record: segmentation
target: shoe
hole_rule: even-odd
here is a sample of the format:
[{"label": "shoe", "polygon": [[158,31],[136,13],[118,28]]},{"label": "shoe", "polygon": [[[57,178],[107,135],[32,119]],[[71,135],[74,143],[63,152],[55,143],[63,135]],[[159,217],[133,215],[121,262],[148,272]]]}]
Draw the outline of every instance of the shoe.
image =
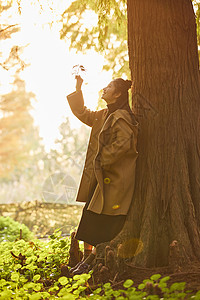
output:
[{"label": "shoe", "polygon": [[89,273],[88,272],[90,269],[90,265],[86,263],[82,262],[73,272],[72,270],[72,275],[80,275],[85,273]]}]

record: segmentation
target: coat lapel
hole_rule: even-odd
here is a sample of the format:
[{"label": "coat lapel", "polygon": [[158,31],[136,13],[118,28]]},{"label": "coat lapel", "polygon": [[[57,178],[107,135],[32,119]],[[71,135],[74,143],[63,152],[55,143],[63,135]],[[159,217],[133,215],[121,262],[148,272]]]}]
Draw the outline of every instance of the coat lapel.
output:
[{"label": "coat lapel", "polygon": [[[113,126],[113,125],[117,120],[122,118],[123,119],[128,123],[131,128],[136,127],[134,126],[138,126],[138,125],[137,121],[136,124],[132,124],[129,120],[130,116],[128,119],[127,116],[129,113],[125,110],[120,109],[118,110],[117,110],[109,115],[102,127],[101,132],[100,130],[100,135],[103,131],[108,130],[106,129]],[[113,116],[114,114],[114,118]]]}]

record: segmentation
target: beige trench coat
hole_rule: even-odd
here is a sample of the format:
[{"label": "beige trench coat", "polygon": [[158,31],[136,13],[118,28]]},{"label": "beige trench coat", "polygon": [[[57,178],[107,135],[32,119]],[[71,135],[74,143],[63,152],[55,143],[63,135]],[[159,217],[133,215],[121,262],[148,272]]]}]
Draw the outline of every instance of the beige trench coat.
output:
[{"label": "beige trench coat", "polygon": [[84,102],[82,92],[75,92],[67,96],[68,101],[72,111],[77,118],[92,128],[83,172],[76,201],[82,202],[86,202],[91,199],[88,209],[98,214],[115,215],[126,215],[129,209],[131,203],[134,190],[135,174],[136,161],[138,154],[136,147],[138,128],[138,124],[133,125],[129,114],[126,110],[118,109],[106,118],[108,110],[104,109],[99,111],[91,111],[84,106]]}]

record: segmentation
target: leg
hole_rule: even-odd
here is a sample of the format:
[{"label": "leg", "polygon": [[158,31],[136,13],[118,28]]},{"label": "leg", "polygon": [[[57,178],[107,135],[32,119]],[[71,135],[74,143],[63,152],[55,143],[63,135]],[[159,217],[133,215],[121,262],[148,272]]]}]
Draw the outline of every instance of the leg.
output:
[{"label": "leg", "polygon": [[[83,244],[85,245],[86,244],[87,249],[84,246],[84,255],[83,260],[75,267],[70,270],[70,273],[74,275],[76,275],[86,273],[90,270],[90,265],[91,267],[92,262],[95,258],[96,254],[96,247],[95,247],[92,249],[93,246],[90,245],[86,243]],[[85,249],[88,250],[90,251],[90,253],[89,255],[87,251],[87,256],[85,259]],[[89,248],[91,249],[88,249]]]},{"label": "leg", "polygon": [[84,253],[83,260],[84,260],[91,254],[93,246],[85,242],[84,243]]}]

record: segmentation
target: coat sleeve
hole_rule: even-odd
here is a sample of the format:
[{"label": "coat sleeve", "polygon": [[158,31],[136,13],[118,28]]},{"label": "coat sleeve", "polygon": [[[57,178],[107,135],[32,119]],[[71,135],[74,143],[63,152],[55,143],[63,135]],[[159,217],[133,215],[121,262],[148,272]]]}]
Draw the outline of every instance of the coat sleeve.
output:
[{"label": "coat sleeve", "polygon": [[[133,131],[125,120],[121,119],[118,119],[114,124],[112,128],[112,132],[113,139],[111,143],[103,146],[101,151],[100,158],[100,163],[102,167],[113,164],[114,163],[120,158],[124,155],[127,154],[125,153],[131,149],[132,149],[133,137],[134,132]],[[134,149],[136,153],[137,153],[135,146]]]},{"label": "coat sleeve", "polygon": [[84,106],[84,102],[83,95],[81,91],[79,91],[68,95],[67,98],[68,102],[73,113],[78,119],[87,125],[91,127],[93,126],[94,122],[95,119],[98,112],[99,111],[92,111],[86,108],[86,106]]}]

